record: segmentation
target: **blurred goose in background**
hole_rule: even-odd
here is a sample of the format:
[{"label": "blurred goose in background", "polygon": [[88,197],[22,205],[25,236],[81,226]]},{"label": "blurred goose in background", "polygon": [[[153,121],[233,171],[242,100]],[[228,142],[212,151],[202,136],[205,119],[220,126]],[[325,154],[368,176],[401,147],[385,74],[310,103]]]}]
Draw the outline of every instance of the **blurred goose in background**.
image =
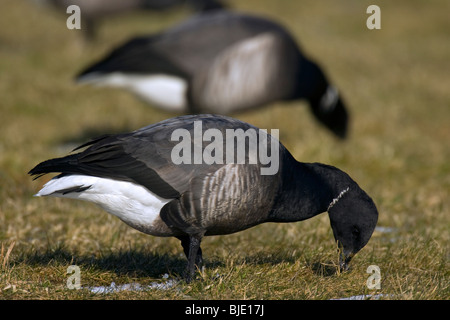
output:
[{"label": "blurred goose in background", "polygon": [[319,65],[304,55],[289,32],[279,24],[266,18],[223,10],[215,10],[194,17],[162,33],[134,38],[120,46],[98,62],[81,72],[76,78],[79,83],[116,87],[126,89],[153,105],[171,111],[181,113],[201,113],[230,114],[282,100],[307,99],[315,118],[340,138],[346,138],[349,116],[344,103],[337,89],[330,83]]},{"label": "blurred goose in background", "polygon": [[[78,147],[86,150],[64,157],[43,161],[28,173],[37,177],[53,172],[62,173],[48,182],[36,195],[69,198],[89,201],[97,204],[132,227],[147,234],[164,237],[174,236],[179,239],[188,259],[186,281],[192,280],[195,268],[202,263],[201,241],[204,236],[231,234],[267,222],[293,222],[308,219],[323,212],[328,212],[334,236],[340,248],[340,266],[345,269],[353,256],[367,244],[377,223],[378,212],[371,198],[344,172],[334,167],[317,163],[299,163],[276,138],[266,133],[262,135],[258,128],[233,118],[211,115],[185,115],[160,122],[129,133],[104,136]],[[180,143],[173,135],[181,131],[190,147],[192,142],[186,135],[193,137],[193,148],[184,155],[196,156],[196,148],[200,147],[200,153],[212,152],[204,137],[209,132],[222,139],[222,143],[216,145],[215,154],[222,148],[223,158],[208,164],[204,161],[180,162],[174,160],[174,151]],[[250,152],[250,139],[245,139],[246,145],[235,143],[229,148],[228,133],[240,131],[247,133],[254,132],[259,156],[254,158]],[[228,161],[230,152],[238,153],[239,146],[244,149],[245,162]],[[268,174],[261,174],[268,164],[260,158],[266,152],[271,154],[271,167],[276,168]],[[197,134],[201,134],[200,143],[196,144]]]},{"label": "blurred goose in background", "polygon": [[141,10],[161,11],[170,9],[174,7],[180,7],[183,5],[187,5],[197,12],[204,12],[210,10],[219,9],[225,7],[219,0],[31,0],[40,5],[44,5],[51,6],[65,14],[67,9],[71,5],[76,5],[80,6],[82,24],[82,28],[84,35],[87,40],[93,40],[95,37],[97,25],[100,20],[108,16],[121,14],[132,11]]}]

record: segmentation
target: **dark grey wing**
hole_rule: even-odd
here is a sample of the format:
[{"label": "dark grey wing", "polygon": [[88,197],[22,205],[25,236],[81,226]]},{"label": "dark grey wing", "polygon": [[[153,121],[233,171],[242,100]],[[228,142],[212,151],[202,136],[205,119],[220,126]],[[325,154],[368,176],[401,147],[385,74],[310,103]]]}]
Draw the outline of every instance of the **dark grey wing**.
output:
[{"label": "dark grey wing", "polygon": [[142,185],[159,196],[166,199],[177,198],[189,189],[189,183],[192,178],[205,176],[223,166],[223,164],[174,164],[172,157],[172,150],[180,141],[172,141],[171,136],[174,130],[184,128],[192,134],[194,121],[202,121],[204,130],[211,128],[219,128],[224,133],[227,128],[241,128],[245,129],[251,126],[238,120],[219,116],[205,115],[198,116],[184,116],[166,120],[130,133],[106,136],[96,139],[81,146],[77,149],[87,147],[84,151],[61,158],[53,159],[42,162],[28,173],[38,176],[52,172],[60,172],[64,174],[83,174],[133,182]]},{"label": "dark grey wing", "polygon": [[[204,114],[202,115],[185,115],[165,120],[124,135],[118,137],[124,153],[140,163],[153,170],[168,184],[181,194],[187,192],[190,188],[191,179],[203,179],[208,175],[213,174],[226,165],[226,144],[227,130],[234,130],[239,129],[243,132],[253,129],[258,132],[258,128],[237,119],[225,116],[217,115]],[[206,164],[203,160],[201,164],[188,163],[174,164],[172,157],[172,152],[175,146],[180,143],[180,140],[172,139],[173,132],[178,129],[185,129],[191,139],[195,139],[194,122],[201,122],[202,129],[202,151],[212,142],[203,139],[203,135],[207,130],[212,129],[219,130],[223,139],[222,143],[223,159],[222,163],[218,163]],[[249,140],[245,139],[246,146],[244,163],[249,163]],[[287,152],[278,140],[276,142],[279,147],[280,153]],[[191,150],[191,160],[194,156],[194,147]]]},{"label": "dark grey wing", "polygon": [[123,137],[123,145],[125,153],[130,155],[136,160],[155,171],[165,182],[171,186],[181,194],[187,191],[189,187],[189,181],[194,177],[204,176],[209,172],[213,172],[224,164],[211,164],[211,165],[187,163],[175,164],[172,158],[172,152],[174,148],[180,141],[178,140],[172,140],[172,133],[177,129],[184,129],[188,131],[193,139],[194,136],[193,131],[194,121],[201,121],[203,125],[203,130],[213,127],[223,127],[224,130],[237,120],[218,116],[206,115],[190,115],[173,118],[145,127]]},{"label": "dark grey wing", "polygon": [[154,49],[168,57],[175,63],[192,74],[202,68],[208,65],[222,52],[232,45],[245,39],[251,38],[259,34],[267,32],[274,32],[287,35],[287,31],[278,24],[265,18],[223,10],[195,16],[180,25],[176,26],[162,34],[154,44]]},{"label": "dark grey wing", "polygon": [[164,55],[154,50],[153,45],[159,36],[151,36],[149,37],[138,37],[131,40],[120,46],[114,50],[106,57],[100,61],[90,66],[81,72],[76,77],[77,81],[83,81],[89,79],[89,77],[116,72],[135,74],[167,74],[187,78],[187,73],[178,66],[172,62]]},{"label": "dark grey wing", "polygon": [[193,75],[196,71],[209,65],[221,52],[234,43],[268,31],[288,34],[282,27],[275,23],[265,19],[248,15],[239,14],[224,10],[218,10],[210,13],[200,14],[193,17],[185,22],[157,35],[135,38],[120,46],[114,50],[105,58],[91,66],[79,74],[78,80],[82,80],[96,73],[105,73],[118,72],[142,74],[167,74],[187,78]]}]

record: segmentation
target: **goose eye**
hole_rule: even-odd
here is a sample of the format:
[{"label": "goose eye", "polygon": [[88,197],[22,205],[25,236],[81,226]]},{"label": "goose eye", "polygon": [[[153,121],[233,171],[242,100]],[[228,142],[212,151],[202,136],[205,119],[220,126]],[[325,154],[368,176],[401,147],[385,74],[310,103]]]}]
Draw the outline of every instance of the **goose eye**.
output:
[{"label": "goose eye", "polygon": [[358,238],[360,234],[360,232],[358,228],[354,227],[353,226],[352,233],[352,234],[354,238]]}]

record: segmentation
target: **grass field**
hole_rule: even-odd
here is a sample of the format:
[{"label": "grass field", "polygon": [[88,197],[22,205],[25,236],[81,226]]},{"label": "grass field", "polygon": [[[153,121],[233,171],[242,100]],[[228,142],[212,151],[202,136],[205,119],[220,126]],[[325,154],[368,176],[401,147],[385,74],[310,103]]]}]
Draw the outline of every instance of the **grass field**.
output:
[{"label": "grass field", "polygon": [[[181,282],[168,289],[128,290],[107,294],[96,294],[87,289],[71,290],[67,287],[67,267],[77,265],[80,269],[81,287],[94,287],[138,283],[143,286],[166,281],[163,276],[168,273],[170,280],[178,277],[184,269],[185,259],[178,240],[152,237],[139,233],[91,204],[63,199],[31,197],[50,176],[33,182],[26,172],[42,160],[67,154],[77,144],[102,133],[128,131],[174,116],[146,106],[126,92],[74,85],[73,76],[84,67],[132,35],[153,32],[163,29],[187,17],[190,10],[182,9],[163,14],[131,14],[110,19],[101,24],[98,42],[84,44],[79,31],[66,29],[65,16],[35,6],[27,1],[2,1],[0,16],[0,299],[333,299],[367,294],[383,299],[449,299],[450,187],[450,36],[450,1],[422,1],[416,0],[382,1],[351,0],[327,1],[301,0],[272,1],[266,0],[229,1],[233,8],[264,14],[277,19],[289,27],[305,51],[319,61],[348,102],[352,114],[351,133],[348,141],[339,142],[314,121],[304,102],[281,103],[235,116],[262,128],[280,128],[280,139],[299,161],[329,163],[349,173],[373,198],[380,212],[378,228],[366,247],[353,259],[350,272],[340,273],[336,270],[337,253],[326,213],[304,222],[289,224],[265,224],[234,235],[205,238],[202,246],[207,265],[197,281],[189,284]],[[366,29],[366,8],[374,2],[381,7],[381,30]],[[381,274],[381,289],[368,289],[369,265],[379,266]]]}]

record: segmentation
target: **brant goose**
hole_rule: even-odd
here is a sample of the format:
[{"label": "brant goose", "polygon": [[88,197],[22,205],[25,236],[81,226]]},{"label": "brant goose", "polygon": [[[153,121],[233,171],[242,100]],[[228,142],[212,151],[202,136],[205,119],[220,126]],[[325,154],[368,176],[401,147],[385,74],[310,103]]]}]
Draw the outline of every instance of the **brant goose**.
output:
[{"label": "brant goose", "polygon": [[[267,222],[293,222],[308,219],[323,212],[328,212],[333,233],[340,250],[340,266],[346,270],[350,259],[369,242],[377,222],[378,214],[374,201],[345,173],[334,167],[318,163],[304,163],[296,161],[289,152],[275,137],[247,123],[229,117],[214,115],[187,115],[165,120],[130,133],[103,136],[76,148],[85,150],[64,157],[43,161],[28,173],[36,178],[51,172],[61,172],[46,184],[35,196],[51,196],[91,201],[139,231],[156,236],[173,236],[179,239],[187,257],[186,280],[191,282],[196,266],[202,263],[200,244],[203,236],[231,234]],[[235,161],[235,157],[222,161],[231,152],[239,152],[236,132],[242,134],[245,157]],[[223,155],[215,161],[189,161],[189,156],[196,157],[196,153]],[[264,152],[271,155],[275,170],[263,173],[262,169],[269,163],[263,159]],[[257,133],[258,155],[252,154],[251,131]],[[213,152],[211,146],[222,136],[227,138],[216,144]],[[184,162],[174,158],[184,152]],[[182,153],[179,147],[183,142],[187,147]]]},{"label": "brant goose", "polygon": [[340,138],[345,138],[348,125],[348,114],[345,105],[336,88],[330,84],[320,66],[302,54],[290,32],[275,22],[261,17],[222,10],[215,10],[201,15],[197,15],[183,23],[159,34],[134,38],[111,52],[108,56],[80,73],[77,77],[77,82],[82,83],[123,88],[130,91],[151,104],[172,112],[230,114],[247,109],[268,104],[275,101],[304,99],[308,101],[315,117]]},{"label": "brant goose", "polygon": [[32,0],[38,4],[50,5],[66,14],[67,8],[71,5],[75,5],[79,6],[81,11],[82,27],[86,39],[91,40],[95,38],[95,30],[99,20],[107,16],[122,14],[130,11],[145,10],[162,11],[177,6],[188,4],[194,11],[201,12],[205,12],[211,10],[224,8],[224,5],[218,0]]}]

